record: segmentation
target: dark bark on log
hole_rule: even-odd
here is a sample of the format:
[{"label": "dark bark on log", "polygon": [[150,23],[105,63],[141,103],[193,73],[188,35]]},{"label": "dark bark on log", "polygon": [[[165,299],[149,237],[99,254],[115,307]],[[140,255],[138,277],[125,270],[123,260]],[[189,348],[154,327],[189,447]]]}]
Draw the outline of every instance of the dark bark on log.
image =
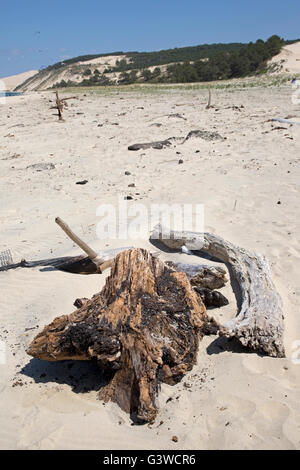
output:
[{"label": "dark bark on log", "polygon": [[208,233],[176,232],[159,225],[154,228],[151,237],[155,244],[159,241],[169,248],[181,250],[183,246],[192,251],[201,251],[228,264],[231,268],[233,275],[239,286],[242,300],[241,308],[236,317],[220,327],[220,334],[227,337],[236,337],[242,345],[259,352],[274,357],[284,357],[285,353],[283,341],[284,324],[283,323],[282,300],[273,283],[269,264],[266,258],[259,254],[248,251],[229,242],[213,234]]},{"label": "dark bark on log", "polygon": [[65,315],[57,318],[33,340],[27,352],[32,356],[43,360],[56,361],[68,359],[79,360],[97,360],[102,369],[110,371],[113,375],[109,384],[100,391],[100,397],[106,401],[113,400],[125,411],[134,414],[140,422],[152,422],[157,414],[156,396],[161,382],[175,385],[195,364],[200,337],[204,334],[215,332],[217,328],[216,323],[208,317],[200,296],[195,293],[185,273],[175,272],[144,249],[132,249],[123,252],[114,259],[111,272],[102,291],[69,316]]},{"label": "dark bark on log", "polygon": [[185,264],[179,263],[167,262],[166,264],[179,272],[185,272],[191,284],[196,292],[200,295],[204,305],[208,308],[221,307],[230,304],[227,298],[219,292],[214,289],[223,288],[228,281],[226,274],[226,270],[220,266],[198,265]]},{"label": "dark bark on log", "polygon": [[179,137],[171,137],[165,140],[145,143],[140,143],[129,146],[128,150],[138,151],[139,150],[149,149],[150,148],[159,149],[159,150],[164,148],[169,147],[176,141],[181,145],[191,138],[196,137],[200,138],[207,141],[225,140],[222,136],[216,132],[212,132],[203,130],[195,130],[190,132],[185,138]]},{"label": "dark bark on log", "polygon": [[172,144],[172,140],[173,142],[174,138],[170,138],[162,141],[157,141],[146,143],[140,143],[132,145],[128,147],[128,150],[135,151],[149,149],[149,148],[160,149],[158,150],[171,146]]},{"label": "dark bark on log", "polygon": [[182,144],[183,144],[188,140],[195,137],[200,138],[207,141],[222,141],[227,138],[223,138],[220,134],[216,132],[212,132],[203,130],[196,130],[189,132],[189,133],[183,141]]},{"label": "dark bark on log", "polygon": [[194,289],[200,296],[204,304],[207,308],[213,308],[215,307],[220,308],[220,307],[228,305],[229,303],[228,299],[222,294],[220,292],[205,288],[194,287]]}]

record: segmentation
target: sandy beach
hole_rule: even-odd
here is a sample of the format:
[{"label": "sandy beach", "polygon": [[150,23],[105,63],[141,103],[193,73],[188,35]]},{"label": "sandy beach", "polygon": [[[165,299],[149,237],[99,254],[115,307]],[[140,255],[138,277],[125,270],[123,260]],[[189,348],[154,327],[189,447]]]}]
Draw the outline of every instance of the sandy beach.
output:
[{"label": "sandy beach", "polygon": [[[59,122],[53,107],[54,92],[48,91],[7,98],[1,105],[0,128],[0,222],[0,251],[10,250],[15,264],[22,259],[35,260],[78,254],[80,250],[65,235],[53,221],[59,215],[87,242],[95,249],[133,245],[153,250],[149,240],[99,240],[96,233],[98,205],[118,204],[119,198],[132,197],[128,204],[142,203],[149,207],[153,203],[205,204],[205,231],[213,232],[238,245],[265,255],[270,262],[274,282],[283,300],[286,358],[280,359],[259,356],[225,340],[219,347],[215,336],[205,337],[200,344],[197,366],[176,386],[163,385],[159,397],[159,415],[153,425],[133,426],[129,416],[113,403],[104,404],[97,398],[100,382],[97,366],[90,363],[50,363],[31,358],[25,353],[29,343],[42,328],[56,317],[74,311],[73,301],[79,297],[90,297],[101,290],[107,274],[82,276],[39,267],[0,272],[1,299],[0,340],[6,347],[6,361],[0,364],[0,449],[300,449],[300,366],[295,359],[295,342],[300,341],[299,288],[300,249],[299,237],[300,125],[269,121],[274,118],[285,118],[300,124],[300,105],[292,102],[293,89],[289,83],[278,86],[251,86],[242,80],[240,85],[213,90],[213,108],[206,110],[207,90],[190,86],[123,87],[98,91],[68,91],[61,96],[76,96],[64,113],[65,121]],[[226,139],[212,142],[197,137],[161,150],[151,149],[132,152],[127,149],[131,144],[184,136],[196,129],[217,132]],[[235,316],[238,309],[230,282],[222,291],[230,300],[229,305],[210,312],[218,321],[223,322]],[[161,259],[185,262],[199,262],[199,258],[178,253],[162,253]],[[31,165],[47,164],[44,169]],[[89,181],[85,185],[75,184],[84,180]],[[171,441],[175,434],[179,442]]]}]

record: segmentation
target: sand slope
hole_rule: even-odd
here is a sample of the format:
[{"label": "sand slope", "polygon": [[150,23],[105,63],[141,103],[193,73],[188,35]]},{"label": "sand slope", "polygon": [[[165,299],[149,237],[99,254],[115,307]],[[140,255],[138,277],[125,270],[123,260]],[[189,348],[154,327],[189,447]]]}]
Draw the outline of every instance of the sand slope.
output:
[{"label": "sand slope", "polygon": [[107,67],[115,67],[117,61],[125,60],[126,62],[130,62],[130,58],[125,55],[114,55],[110,56],[104,56],[93,59],[78,62],[77,64],[80,65],[96,65],[100,67],[99,70],[101,73]]},{"label": "sand slope", "polygon": [[285,73],[300,74],[300,40],[299,42],[283,47],[281,51],[277,56],[273,57],[269,63],[269,65],[272,65],[277,73]]},{"label": "sand slope", "polygon": [[1,78],[0,77],[0,81],[4,82],[7,91],[12,91],[26,80],[32,77],[38,73],[38,71],[36,70],[32,70],[23,73],[7,77]]},{"label": "sand slope", "polygon": [[[292,104],[290,86],[278,88],[247,88],[213,91],[213,101],[219,108],[206,110],[207,92],[180,88],[153,93],[124,93],[118,89],[113,94],[91,95],[87,92],[69,104],[65,122],[59,123],[50,108],[53,94],[47,92],[7,99],[0,117],[0,223],[0,251],[10,249],[16,262],[22,258],[37,260],[79,252],[53,221],[59,214],[82,237],[94,247],[134,245],[153,248],[147,240],[98,240],[96,235],[97,207],[104,203],[117,204],[119,196],[132,195],[134,203],[200,203],[205,204],[205,230],[214,232],[241,246],[261,252],[270,259],[275,284],[284,300],[286,359],[262,358],[216,337],[206,337],[200,345],[198,363],[183,382],[174,387],[163,385],[159,398],[160,412],[154,426],[131,426],[130,418],[114,404],[104,404],[96,399],[101,383],[97,368],[90,363],[47,363],[32,359],[25,352],[27,345],[42,327],[56,316],[74,311],[73,302],[77,297],[89,297],[102,288],[105,276],[80,276],[39,268],[0,272],[1,297],[0,338],[7,347],[7,363],[0,365],[0,448],[19,449],[143,449],[300,449],[300,366],[291,362],[293,341],[300,339],[299,303],[300,299],[299,280],[300,254],[299,233],[300,127],[268,122],[272,117],[300,116],[300,106]],[[184,144],[162,150],[128,151],[127,146],[134,143],[185,135],[193,129],[216,131],[228,139],[213,143],[194,138]],[[231,287],[227,286],[222,292],[230,298],[230,306],[210,312],[223,322],[236,314],[236,303]],[[198,258],[176,253],[162,254],[162,258],[196,263]],[[27,167],[37,163],[53,163],[56,168],[39,172]],[[85,179],[89,182],[83,186],[74,183]],[[243,104],[242,110],[231,108]],[[179,443],[171,441],[175,434]]]}]

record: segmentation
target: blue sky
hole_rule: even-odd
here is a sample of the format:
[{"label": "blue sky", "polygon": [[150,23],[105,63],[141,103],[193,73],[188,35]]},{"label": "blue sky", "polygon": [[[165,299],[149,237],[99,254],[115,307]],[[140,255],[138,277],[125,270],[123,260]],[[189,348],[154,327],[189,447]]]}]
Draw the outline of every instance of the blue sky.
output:
[{"label": "blue sky", "polygon": [[85,54],[103,53],[117,51],[147,51],[217,42],[245,42],[254,41],[259,38],[266,39],[275,33],[287,39],[300,38],[300,0],[295,0],[178,0],[112,0],[48,0],[13,0],[9,2],[0,0],[1,14],[0,39],[0,77],[6,76],[32,69],[39,69],[63,59]]}]

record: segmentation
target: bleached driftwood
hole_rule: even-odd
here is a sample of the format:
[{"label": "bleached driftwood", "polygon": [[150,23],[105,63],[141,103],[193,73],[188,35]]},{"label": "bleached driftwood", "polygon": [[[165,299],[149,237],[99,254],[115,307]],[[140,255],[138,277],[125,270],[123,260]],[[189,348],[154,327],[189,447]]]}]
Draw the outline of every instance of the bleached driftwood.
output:
[{"label": "bleached driftwood", "polygon": [[121,252],[131,248],[127,247],[115,249],[110,249],[98,252],[94,250],[76,235],[70,228],[61,218],[57,217],[55,221],[73,242],[74,242],[85,252],[87,256],[83,255],[57,258],[34,261],[27,261],[23,259],[20,263],[13,264],[5,266],[1,270],[5,270],[14,269],[20,267],[50,266],[63,271],[81,274],[88,274],[101,273],[105,270],[111,267],[114,257]]},{"label": "bleached driftwood", "polygon": [[68,236],[70,238],[87,254],[90,260],[96,267],[96,271],[102,273],[106,269],[110,268],[112,259],[106,260],[90,247],[75,234],[70,228],[61,218],[57,217],[55,221],[62,229]]},{"label": "bleached driftwood", "polygon": [[[18,268],[51,267],[63,271],[79,274],[92,274],[101,273],[110,267],[115,257],[122,252],[133,248],[131,246],[125,247],[95,251],[76,235],[62,219],[56,217],[56,222],[65,232],[88,256],[84,255],[71,256],[30,261],[23,259],[18,263],[7,263],[0,267],[0,271],[5,271]],[[221,267],[216,267],[202,264],[198,265],[175,263],[170,261],[165,263],[176,272],[184,272],[187,276],[192,286],[201,289],[205,288],[210,290],[214,290],[223,287],[227,281],[226,274],[226,270]],[[152,256],[156,257],[160,254],[153,251]]]},{"label": "bleached driftwood", "polygon": [[283,333],[284,329],[283,321],[282,300],[273,283],[269,263],[265,257],[236,246],[216,235],[208,233],[175,232],[159,225],[154,228],[151,236],[151,240],[159,240],[168,248],[181,250],[182,246],[186,246],[191,251],[199,250],[230,265],[234,277],[239,285],[242,301],[240,310],[237,316],[220,327],[220,334],[227,337],[236,337],[244,346],[273,357],[284,357]]}]

